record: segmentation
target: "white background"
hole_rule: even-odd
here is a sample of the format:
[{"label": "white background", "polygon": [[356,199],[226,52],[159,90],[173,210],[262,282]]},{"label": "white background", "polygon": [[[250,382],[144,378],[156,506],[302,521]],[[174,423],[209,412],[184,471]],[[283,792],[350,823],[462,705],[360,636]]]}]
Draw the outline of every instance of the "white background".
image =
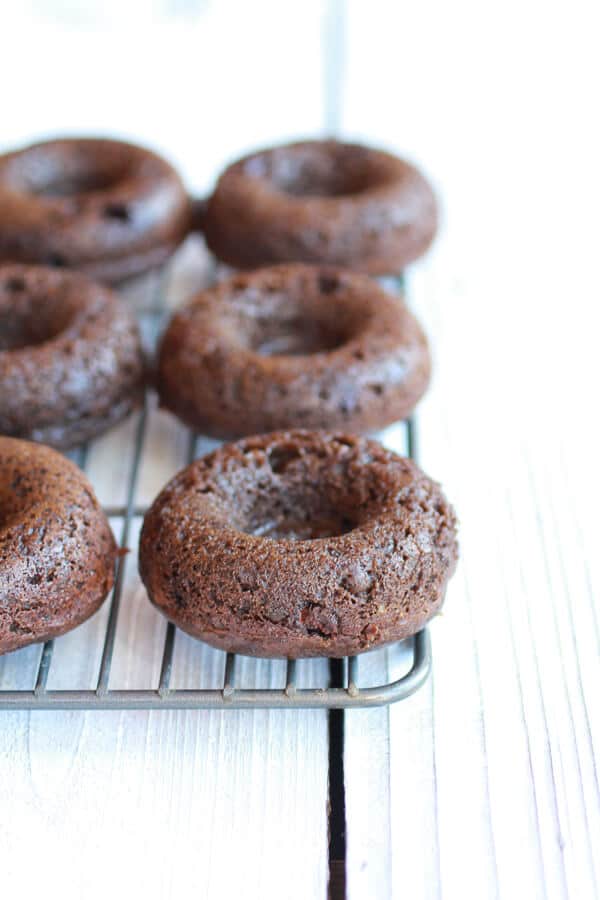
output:
[{"label": "white background", "polygon": [[[461,518],[462,560],[443,616],[433,625],[435,679],[415,697],[387,711],[347,713],[348,896],[355,898],[594,898],[600,882],[600,798],[597,763],[600,740],[600,617],[592,591],[598,575],[598,214],[600,195],[598,8],[597,3],[465,0],[309,2],[39,2],[1,3],[0,150],[50,134],[107,132],[147,143],[170,156],[196,191],[207,191],[224,163],[253,146],[332,130],[391,148],[418,161],[433,179],[445,208],[442,234],[430,256],[413,269],[409,284],[412,304],[429,332],[435,359],[435,382],[419,413],[422,466],[443,483]],[[46,887],[51,897],[94,897],[131,892],[148,896],[326,897],[326,722],[321,713],[181,713],[166,714],[0,714],[0,850],[3,892],[23,896]]]}]

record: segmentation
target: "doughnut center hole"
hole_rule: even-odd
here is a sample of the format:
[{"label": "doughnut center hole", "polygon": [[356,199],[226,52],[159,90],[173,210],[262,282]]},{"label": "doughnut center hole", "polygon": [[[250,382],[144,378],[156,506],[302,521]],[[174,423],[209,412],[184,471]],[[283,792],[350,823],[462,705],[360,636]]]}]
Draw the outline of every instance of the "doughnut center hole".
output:
[{"label": "doughnut center hole", "polygon": [[257,503],[247,524],[242,530],[249,534],[279,540],[304,541],[341,536],[353,530],[357,523],[349,514],[326,503],[296,502],[298,498],[294,498],[294,502],[286,502],[285,491],[275,501],[275,503]]},{"label": "doughnut center hole", "polygon": [[333,351],[343,345],[347,338],[345,331],[331,323],[304,318],[290,318],[259,320],[250,341],[251,350],[263,356],[302,356]]},{"label": "doughnut center hole", "polygon": [[246,164],[247,173],[267,180],[279,191],[294,197],[314,197],[335,198],[360,194],[383,180],[381,173],[375,170],[369,157],[363,148],[339,144],[329,148],[307,146],[282,148],[252,157]]},{"label": "doughnut center hole", "polygon": [[131,161],[125,152],[106,150],[103,145],[98,147],[94,141],[79,143],[75,141],[73,145],[53,144],[36,146],[19,155],[14,161],[10,170],[11,179],[16,187],[42,198],[58,200],[75,199],[81,196],[109,191],[120,185],[131,173]]},{"label": "doughnut center hole", "polygon": [[58,311],[50,301],[44,304],[31,304],[26,302],[13,307],[9,304],[4,304],[0,297],[0,351],[10,351],[19,350],[43,344],[58,336],[67,325],[70,318],[66,311]]},{"label": "doughnut center hole", "polygon": [[33,186],[33,191],[36,195],[49,198],[64,198],[73,197],[82,194],[107,190],[115,185],[115,178],[110,173],[95,171],[84,171],[71,176],[56,173],[55,177],[44,183]]},{"label": "doughnut center hole", "polygon": [[353,338],[361,324],[354,314],[349,314],[344,302],[343,287],[335,273],[324,271],[313,278],[291,281],[284,289],[277,280],[264,284],[257,290],[244,290],[230,299],[226,327],[235,340],[240,340],[247,350],[265,357],[287,356],[298,357],[331,352],[340,348]]},{"label": "doughnut center hole", "polygon": [[309,521],[290,519],[284,519],[273,522],[268,522],[251,532],[252,534],[278,540],[286,540],[301,541],[340,536],[353,530],[355,524],[343,518],[331,517],[327,518],[313,519]]},{"label": "doughnut center hole", "polygon": [[0,532],[11,525],[15,518],[25,507],[22,498],[18,496],[18,491],[11,490],[10,486],[6,484],[4,486],[0,485]]},{"label": "doughnut center hole", "polygon": [[[327,476],[319,477],[314,465],[315,460],[307,459],[297,447],[288,443],[270,448],[265,459],[270,474],[268,478],[261,477],[258,490],[254,481],[246,483],[246,492],[234,499],[240,513],[237,525],[247,534],[279,540],[292,541],[304,541],[341,536],[351,531],[359,524],[360,516],[347,485],[338,481],[336,475],[331,479]],[[322,464],[318,460],[317,469]]]},{"label": "doughnut center hole", "polygon": [[368,182],[364,176],[360,177],[357,173],[353,179],[345,178],[342,173],[334,171],[323,171],[317,167],[298,167],[297,171],[289,172],[275,181],[277,188],[291,196],[300,197],[328,197],[332,198],[355,195],[364,191],[368,186]]}]

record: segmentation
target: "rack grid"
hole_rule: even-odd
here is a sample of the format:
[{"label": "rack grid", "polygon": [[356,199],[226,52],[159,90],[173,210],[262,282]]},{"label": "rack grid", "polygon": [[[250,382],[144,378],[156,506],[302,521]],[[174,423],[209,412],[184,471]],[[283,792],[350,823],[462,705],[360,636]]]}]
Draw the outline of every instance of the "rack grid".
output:
[{"label": "rack grid", "polygon": [[[411,648],[410,670],[398,678],[373,686],[360,686],[358,657],[354,656],[330,662],[328,683],[317,687],[297,687],[297,660],[287,660],[285,678],[280,688],[245,687],[236,683],[237,654],[225,654],[224,676],[221,687],[174,688],[170,687],[177,630],[171,622],[166,627],[158,684],[144,689],[124,689],[109,687],[119,613],[123,596],[125,565],[125,552],[118,557],[114,586],[109,601],[109,612],[103,639],[100,666],[95,688],[48,690],[47,685],[53,658],[54,640],[47,641],[43,646],[36,671],[32,673],[32,689],[0,690],[0,709],[29,710],[221,709],[264,708],[292,709],[305,708],[337,709],[370,707],[390,704],[408,697],[424,684],[431,670],[431,651],[429,634],[426,628],[404,643]],[[120,520],[119,545],[124,552],[129,546],[133,519],[144,515],[146,507],[137,503],[138,474],[151,410],[147,397],[135,431],[131,466],[124,506],[104,506],[109,518]],[[155,281],[155,286],[149,293],[150,304],[138,309],[142,328],[156,339],[168,310],[166,305],[171,267],[169,265]],[[417,430],[414,418],[405,423],[407,453],[413,460],[417,455]],[[83,446],[70,455],[85,470],[89,447]],[[198,436],[189,432],[188,463],[197,457]],[[387,286],[403,292],[402,278],[389,281]]]}]

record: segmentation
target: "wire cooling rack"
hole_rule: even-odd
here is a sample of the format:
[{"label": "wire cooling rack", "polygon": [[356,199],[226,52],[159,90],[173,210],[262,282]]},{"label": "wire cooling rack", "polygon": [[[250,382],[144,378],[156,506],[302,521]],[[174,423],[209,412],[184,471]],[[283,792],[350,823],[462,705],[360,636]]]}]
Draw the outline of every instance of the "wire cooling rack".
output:
[{"label": "wire cooling rack", "polygon": [[[304,688],[298,676],[305,661],[288,660],[282,670],[281,686],[252,686],[244,686],[244,666],[237,655],[212,651],[224,657],[222,682],[219,687],[203,685],[201,666],[195,687],[172,687],[172,674],[178,631],[171,622],[166,626],[159,674],[152,684],[152,671],[147,672],[147,687],[139,689],[120,688],[112,676],[119,614],[127,600],[125,585],[126,550],[136,561],[137,555],[132,526],[133,520],[144,515],[146,507],[138,502],[138,479],[143,450],[154,409],[147,397],[133,435],[133,446],[122,446],[123,453],[131,452],[131,462],[124,505],[105,506],[106,514],[117,523],[116,533],[123,552],[119,558],[105,627],[100,635],[102,645],[99,668],[94,686],[84,689],[48,689],[48,681],[55,654],[55,640],[46,641],[31,667],[30,688],[2,689],[0,680],[0,709],[50,710],[55,709],[174,709],[317,708],[340,709],[386,705],[406,698],[424,684],[431,670],[430,642],[427,628],[395,648],[408,665],[399,677],[383,679],[377,684],[361,684],[362,660],[388,651],[380,650],[331,662],[328,668],[319,668],[323,684]],[[137,308],[144,334],[154,340],[168,312],[167,300],[173,270],[171,266],[149,283]],[[406,451],[411,458],[416,459],[416,426],[413,418],[403,425]],[[199,437],[190,431],[188,441],[188,463],[198,456]],[[70,455],[85,470],[90,448],[84,446]],[[396,279],[389,286],[402,290],[402,282]]]}]

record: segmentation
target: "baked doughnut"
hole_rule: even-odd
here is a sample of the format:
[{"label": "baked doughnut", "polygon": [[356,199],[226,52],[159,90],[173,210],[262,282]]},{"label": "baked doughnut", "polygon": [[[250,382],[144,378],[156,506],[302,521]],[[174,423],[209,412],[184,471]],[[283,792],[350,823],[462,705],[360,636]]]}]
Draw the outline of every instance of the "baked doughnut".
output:
[{"label": "baked doughnut", "polygon": [[75,273],[40,267],[14,264],[0,266],[0,433],[42,442],[61,448],[68,448],[94,437],[121,420],[142,402],[144,384],[144,364],[138,328],[133,316],[112,291]]},{"label": "baked doughnut", "polygon": [[117,550],[108,522],[82,472],[67,458],[47,447],[0,436],[0,654],[63,634],[89,618],[99,607],[112,587]]},{"label": "baked doughnut", "polygon": [[148,150],[123,142],[104,139],[63,139],[40,143],[0,156],[0,260],[76,268],[101,281],[117,282],[160,265],[169,257],[185,235],[190,224],[191,206],[179,175],[166,161]]},{"label": "baked doughnut", "polygon": [[209,247],[219,259],[237,268],[252,268],[273,263],[298,261],[346,266],[372,274],[397,273],[427,250],[436,232],[437,216],[435,197],[429,184],[416,168],[393,155],[363,146],[327,140],[301,142],[257,152],[234,163],[223,173],[209,202],[204,220],[205,236]]},{"label": "baked doughnut", "polygon": [[345,656],[404,638],[419,631],[439,609],[457,560],[456,519],[441,490],[412,461],[399,457],[372,440],[322,432],[292,431],[253,437],[224,446],[180,472],[159,495],[145,517],[140,544],[140,572],[152,602],[181,629],[221,649],[251,655],[271,657]]},{"label": "baked doughnut", "polygon": [[238,275],[202,292],[192,303],[174,316],[161,342],[157,380],[161,404],[202,433],[220,437],[235,437],[291,427],[346,429],[353,432],[374,430],[408,416],[427,387],[431,367],[425,334],[404,304],[386,293],[369,277],[353,272],[299,264],[289,264]]}]

